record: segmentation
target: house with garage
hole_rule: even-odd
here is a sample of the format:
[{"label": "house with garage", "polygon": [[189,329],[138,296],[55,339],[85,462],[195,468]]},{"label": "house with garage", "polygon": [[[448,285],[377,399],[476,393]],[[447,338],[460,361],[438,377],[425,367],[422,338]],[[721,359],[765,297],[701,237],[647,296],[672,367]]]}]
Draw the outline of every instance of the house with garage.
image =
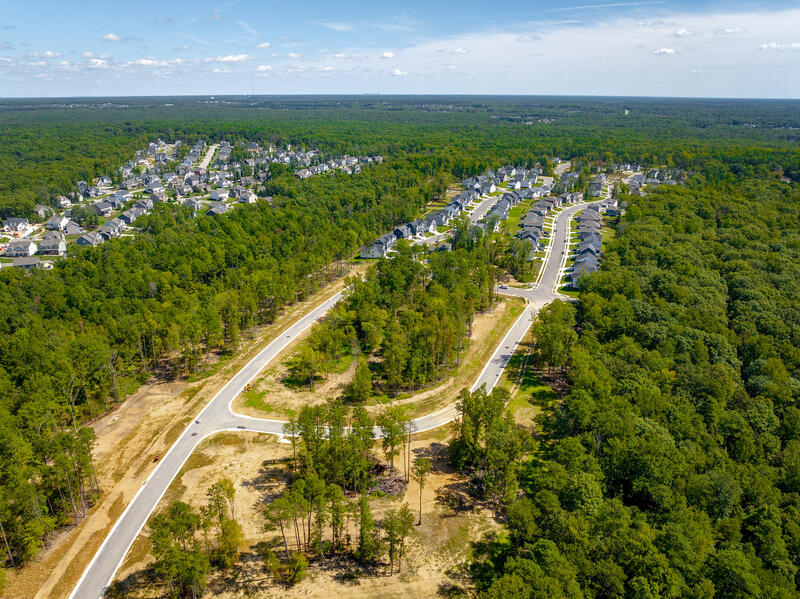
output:
[{"label": "house with garage", "polygon": [[65,230],[66,226],[70,222],[68,218],[62,215],[55,215],[50,218],[46,223],[46,229],[53,231],[61,231]]},{"label": "house with garage", "polygon": [[103,217],[109,217],[112,213],[115,207],[107,200],[105,200],[93,205],[93,210],[98,216]]},{"label": "house with garage", "polygon": [[3,220],[3,229],[5,232],[20,233],[28,233],[31,227],[27,218],[10,217]]}]

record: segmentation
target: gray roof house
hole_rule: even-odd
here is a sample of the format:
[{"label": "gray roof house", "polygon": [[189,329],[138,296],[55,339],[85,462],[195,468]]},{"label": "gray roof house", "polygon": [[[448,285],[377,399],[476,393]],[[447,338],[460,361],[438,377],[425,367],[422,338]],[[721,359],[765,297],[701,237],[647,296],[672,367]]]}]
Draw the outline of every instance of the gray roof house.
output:
[{"label": "gray roof house", "polygon": [[66,254],[66,244],[63,235],[59,233],[51,231],[51,232],[46,233],[38,247],[38,253],[44,255],[57,255],[62,256]]},{"label": "gray roof house", "polygon": [[29,239],[24,239],[20,240],[12,240],[9,244],[6,250],[6,257],[33,256],[37,251],[37,244]]},{"label": "gray roof house", "polygon": [[77,239],[76,244],[84,246],[95,246],[101,244],[106,240],[102,236],[95,232],[90,232],[83,235]]},{"label": "gray roof house", "polygon": [[30,225],[28,219],[24,218],[11,217],[3,220],[3,231],[26,231]]}]

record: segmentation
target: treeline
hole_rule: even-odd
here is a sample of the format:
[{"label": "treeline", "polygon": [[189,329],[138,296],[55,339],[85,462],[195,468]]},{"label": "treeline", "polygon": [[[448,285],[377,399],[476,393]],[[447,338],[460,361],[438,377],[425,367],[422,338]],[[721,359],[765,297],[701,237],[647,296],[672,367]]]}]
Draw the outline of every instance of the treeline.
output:
[{"label": "treeline", "polygon": [[[204,369],[210,352],[236,351],[244,331],[273,321],[286,304],[301,300],[344,271],[344,266],[360,245],[395,224],[398,217],[408,220],[426,203],[425,179],[400,159],[390,165],[376,166],[355,177],[275,181],[287,191],[270,203],[241,207],[222,217],[194,217],[183,207],[163,205],[142,221],[135,239],[113,240],[97,248],[72,248],[70,258],[59,261],[52,270],[29,273],[14,268],[0,270],[0,456],[0,530],[8,544],[4,551],[8,565],[24,563],[35,556],[37,547],[59,526],[75,521],[98,494],[96,482],[88,483],[90,446],[79,429],[83,422],[102,413],[157,370],[178,376]],[[68,469],[61,462],[63,451],[75,463]]]},{"label": "treeline", "polygon": [[0,108],[0,125],[4,132],[4,143],[0,148],[0,216],[29,215],[34,204],[73,191],[77,181],[116,173],[118,167],[154,138],[193,140],[257,141],[266,144],[316,147],[332,154],[382,154],[389,157],[416,155],[424,168],[436,161],[435,169],[463,177],[508,163],[531,165],[556,155],[566,158],[579,157],[610,163],[614,161],[681,167],[735,163],[740,174],[768,171],[800,178],[797,126],[800,115],[797,102],[721,102],[632,99],[519,98],[429,99],[458,106],[459,111],[427,112],[421,98],[395,98],[397,106],[349,97],[340,99],[238,98],[217,106],[197,98],[144,99],[126,98],[123,103],[99,106],[89,102],[68,108],[43,102],[5,102]]},{"label": "treeline", "polygon": [[461,355],[467,347],[475,314],[490,308],[496,300],[494,292],[495,270],[478,249],[426,254],[424,249],[400,241],[391,259],[380,260],[362,279],[350,280],[346,298],[332,310],[324,321],[315,326],[309,339],[292,363],[293,377],[312,384],[317,374],[327,372],[344,356],[354,355],[360,359],[360,370],[345,397],[357,403],[365,401],[372,391],[395,394],[402,390],[413,390],[439,381],[460,362]]},{"label": "treeline", "polygon": [[[646,198],[631,198],[599,272],[582,280],[577,322],[579,337],[566,362],[571,389],[563,402],[540,418],[542,441],[516,477],[523,495],[509,499],[504,505],[510,537],[485,544],[478,553],[472,572],[483,597],[682,597],[713,598],[797,596],[800,559],[800,301],[800,192],[771,178],[734,178],[721,189],[712,173],[702,172],[685,186],[653,189]],[[561,323],[570,323],[569,315],[546,324],[558,340],[570,342]],[[564,356],[558,351],[539,358],[560,366]]]}]

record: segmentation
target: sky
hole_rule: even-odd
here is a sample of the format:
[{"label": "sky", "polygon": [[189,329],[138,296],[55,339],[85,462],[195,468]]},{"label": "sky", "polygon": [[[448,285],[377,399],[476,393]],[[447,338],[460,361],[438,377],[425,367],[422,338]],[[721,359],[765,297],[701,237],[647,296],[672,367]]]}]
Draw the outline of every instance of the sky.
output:
[{"label": "sky", "polygon": [[31,97],[265,94],[495,94],[782,98],[800,98],[800,1],[694,0],[529,0],[436,2],[413,0],[404,2],[275,0],[249,1],[103,1],[0,0],[0,97]]}]

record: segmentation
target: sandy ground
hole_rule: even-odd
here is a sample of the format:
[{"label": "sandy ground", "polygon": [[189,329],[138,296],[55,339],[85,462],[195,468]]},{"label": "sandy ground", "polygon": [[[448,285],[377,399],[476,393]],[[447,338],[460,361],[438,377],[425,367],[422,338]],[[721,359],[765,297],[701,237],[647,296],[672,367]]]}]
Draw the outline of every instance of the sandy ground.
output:
[{"label": "sandy ground", "polygon": [[[9,571],[3,597],[8,599],[59,598],[67,597],[113,523],[164,454],[190,420],[233,374],[272,339],[295,320],[297,316],[343,288],[343,280],[339,279],[305,302],[290,306],[275,324],[254,332],[251,340],[244,343],[241,352],[204,379],[193,381],[155,382],[144,385],[123,403],[93,423],[97,436],[95,455],[98,477],[103,494],[84,520],[77,526],[54,535],[35,561],[22,569]],[[357,266],[350,274],[368,267],[365,263]]]},{"label": "sandy ground", "polygon": [[[387,567],[379,567],[369,573],[361,572],[355,564],[345,559],[311,564],[308,579],[289,589],[277,585],[263,569],[254,546],[261,541],[279,542],[280,534],[263,530],[262,507],[284,488],[291,448],[268,436],[253,434],[239,435],[221,434],[203,442],[159,505],[159,511],[171,501],[180,499],[197,508],[205,503],[205,490],[221,476],[228,476],[236,485],[235,507],[237,519],[244,528],[245,536],[240,563],[232,572],[212,574],[206,595],[228,599],[251,597],[327,598],[345,594],[349,597],[430,597],[450,586],[469,587],[462,575],[462,566],[469,556],[470,542],[498,528],[488,511],[472,509],[466,492],[468,483],[451,469],[446,460],[446,431],[439,431],[413,441],[412,453],[430,457],[434,466],[424,486],[422,497],[422,525],[413,530],[401,573],[388,576]],[[159,584],[148,577],[146,568],[152,562],[146,528],[131,548],[117,579],[123,582],[130,598],[158,597],[164,591]],[[376,520],[380,520],[387,509],[407,503],[416,516],[419,508],[419,487],[412,481],[402,495],[372,500],[371,505]],[[355,579],[345,581],[342,574],[357,572]],[[357,531],[354,524],[350,533],[355,537]]]},{"label": "sandy ground", "polygon": [[[454,401],[463,388],[471,386],[502,337],[519,314],[523,304],[517,300],[504,298],[491,310],[475,316],[469,346],[462,356],[461,365],[442,382],[415,394],[402,394],[394,400],[393,405],[408,406],[410,410],[409,416],[417,416],[432,412]],[[303,406],[323,403],[327,399],[341,395],[353,377],[355,370],[355,361],[342,372],[329,374],[315,384],[314,392],[304,389],[291,389],[282,383],[288,371],[285,361],[272,364],[257,380],[252,390],[238,397],[234,402],[234,409],[243,414],[256,417],[289,418]],[[368,405],[367,410],[378,413],[384,406]],[[299,341],[286,349],[290,356]]]}]

